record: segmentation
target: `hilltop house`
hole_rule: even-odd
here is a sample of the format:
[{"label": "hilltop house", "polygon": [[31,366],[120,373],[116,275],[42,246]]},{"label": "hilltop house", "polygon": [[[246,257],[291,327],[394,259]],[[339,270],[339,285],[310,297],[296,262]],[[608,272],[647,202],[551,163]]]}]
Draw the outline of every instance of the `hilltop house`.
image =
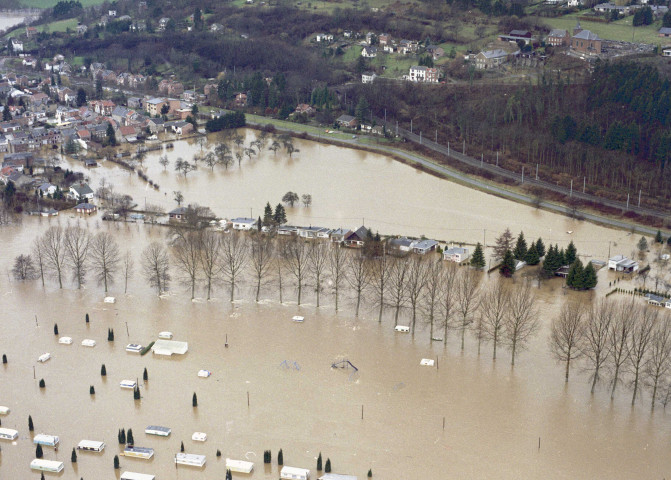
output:
[{"label": "hilltop house", "polygon": [[588,54],[592,55],[601,54],[602,50],[602,39],[598,37],[598,35],[593,33],[588,30],[582,30],[571,38],[571,49],[584,54]]},{"label": "hilltop house", "polygon": [[546,40],[548,44],[557,47],[569,46],[570,42],[570,36],[567,30],[561,29],[554,29],[550,31],[550,32]]},{"label": "hilltop house", "polygon": [[486,69],[497,68],[507,60],[508,54],[507,52],[501,49],[494,49],[496,50],[482,51],[475,56],[475,64],[476,68],[481,70]]}]

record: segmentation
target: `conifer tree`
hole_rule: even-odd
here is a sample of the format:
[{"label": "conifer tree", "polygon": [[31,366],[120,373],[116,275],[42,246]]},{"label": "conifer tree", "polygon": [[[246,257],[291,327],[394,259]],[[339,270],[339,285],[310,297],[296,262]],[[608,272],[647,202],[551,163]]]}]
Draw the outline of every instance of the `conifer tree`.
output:
[{"label": "conifer tree", "polygon": [[322,456],[320,451],[317,461],[317,471],[322,471]]},{"label": "conifer tree", "polygon": [[113,463],[114,469],[119,469],[120,467],[119,459],[118,455],[115,455],[114,458]]},{"label": "conifer tree", "polygon": [[29,415],[28,422],[28,427],[29,431],[34,431],[34,425],[33,423],[32,416]]},{"label": "conifer tree", "polygon": [[513,238],[512,234],[509,229],[506,229],[504,233],[496,239],[496,244],[494,247],[494,256],[497,260],[501,260],[504,258],[506,251],[513,249]]},{"label": "conifer tree", "polygon": [[132,429],[129,429],[127,433],[127,438],[126,438],[128,446],[129,445],[134,445],[134,441]]},{"label": "conifer tree", "polygon": [[101,376],[106,376],[107,372],[106,373],[106,368],[105,364],[102,364],[101,369]]},{"label": "conifer tree", "polygon": [[663,239],[662,234],[660,230],[658,230],[655,237],[655,242],[660,244],[663,243]]},{"label": "conifer tree", "polygon": [[122,445],[126,444],[126,437],[125,428],[124,430],[123,428],[119,430],[118,437],[119,444],[123,444]]},{"label": "conifer tree", "polygon": [[582,262],[577,258],[570,266],[566,280],[567,287],[568,286],[575,289],[582,290],[583,288],[583,266]]},{"label": "conifer tree", "polygon": [[506,277],[510,277],[514,274],[515,270],[515,260],[511,251],[509,249],[505,254],[502,263],[500,267],[500,274]]},{"label": "conifer tree", "polygon": [[275,210],[273,218],[276,225],[281,225],[287,222],[287,219],[285,210],[282,204],[278,203]]},{"label": "conifer tree", "polygon": [[541,262],[540,261],[540,257],[538,253],[536,248],[536,244],[532,244],[530,248],[528,249],[526,254],[524,258],[524,261],[529,265],[536,265]]},{"label": "conifer tree", "polygon": [[565,265],[571,265],[576,260],[577,256],[577,250],[572,240],[567,247],[565,253],[564,251],[565,259],[564,257],[565,263]]},{"label": "conifer tree", "polygon": [[539,237],[536,243],[536,247],[538,254],[541,258],[545,256],[546,252],[545,246],[541,238]]},{"label": "conifer tree", "polygon": [[595,269],[590,261],[583,271],[583,278],[582,282],[583,284],[583,289],[590,289],[594,288],[597,284],[598,280]]},{"label": "conifer tree", "polygon": [[[563,248],[558,250],[558,254],[557,258],[558,258],[557,262],[562,266],[566,265],[570,265],[567,261],[566,253],[565,252]],[[557,248],[556,244],[555,247]]]},{"label": "conifer tree", "polygon": [[269,202],[268,202],[264,208],[263,225],[268,226],[272,225],[274,221],[273,211],[271,206]]},{"label": "conifer tree", "polygon": [[478,242],[476,246],[470,261],[471,266],[477,269],[485,268],[486,263],[483,251],[482,245]]},{"label": "conifer tree", "polygon": [[43,451],[42,446],[41,444],[37,444],[36,451],[36,458],[38,458],[38,459],[43,457]]},{"label": "conifer tree", "polygon": [[54,335],[58,335],[59,333],[58,326],[56,322],[54,325]]},{"label": "conifer tree", "polygon": [[330,458],[327,458],[325,465],[325,473],[330,473],[331,471],[331,465]]},{"label": "conifer tree", "polygon": [[524,260],[528,249],[526,240],[525,240],[523,232],[521,232],[517,238],[516,244],[513,253],[514,258],[518,260]]},{"label": "conifer tree", "polygon": [[147,369],[145,366],[143,373],[143,379],[145,382],[148,381],[148,374]]},{"label": "conifer tree", "polygon": [[73,447],[71,455],[71,462],[73,463],[77,463],[77,455],[74,447]]},{"label": "conifer tree", "polygon": [[283,452],[281,448],[278,453],[278,455],[277,459],[278,465],[283,465]]}]

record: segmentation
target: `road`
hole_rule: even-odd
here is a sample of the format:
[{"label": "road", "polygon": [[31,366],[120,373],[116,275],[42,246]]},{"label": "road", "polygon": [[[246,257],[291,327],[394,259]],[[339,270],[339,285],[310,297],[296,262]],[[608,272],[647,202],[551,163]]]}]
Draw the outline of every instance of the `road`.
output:
[{"label": "road", "polygon": [[[537,205],[542,209],[569,216],[573,214],[581,219],[608,226],[649,235],[656,235],[656,229],[610,218],[579,210],[575,212],[569,207],[545,201],[538,202],[532,196],[510,190],[503,187],[487,183],[479,179],[442,165],[437,164],[426,158],[394,147],[364,143],[360,141],[359,137],[345,140],[330,138],[324,135],[330,142],[357,147],[359,146],[383,154],[391,154],[415,164],[421,165],[424,169],[439,175],[456,181],[470,187],[505,198],[530,205]],[[284,129],[276,127],[277,130],[282,130],[288,133],[304,132],[298,129],[294,130]],[[318,141],[322,138],[308,133],[310,140]],[[262,123],[246,122],[250,125],[261,127],[266,125]]]}]

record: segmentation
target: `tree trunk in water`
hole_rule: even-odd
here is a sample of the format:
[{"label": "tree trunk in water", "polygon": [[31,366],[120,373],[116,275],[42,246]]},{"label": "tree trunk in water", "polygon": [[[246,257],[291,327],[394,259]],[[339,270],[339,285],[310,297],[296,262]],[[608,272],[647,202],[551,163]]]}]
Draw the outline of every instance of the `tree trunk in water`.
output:
[{"label": "tree trunk in water", "polygon": [[383,294],[381,294],[380,299],[380,305],[378,318],[378,322],[381,323],[382,319],[383,309],[383,301],[384,297]]},{"label": "tree trunk in water", "polygon": [[278,264],[278,269],[279,287],[279,299],[281,305],[283,303],[282,296],[282,283],[281,268]]},{"label": "tree trunk in water", "polygon": [[298,283],[298,294],[297,303],[300,307],[301,304],[301,301],[302,285],[300,281]]},{"label": "tree trunk in water", "polygon": [[359,313],[360,303],[361,297],[361,293],[359,292],[357,296],[357,301],[355,313],[355,317],[358,317]]},{"label": "tree trunk in water", "polygon": [[633,392],[631,405],[634,406],[637,394],[638,386],[639,372],[637,368],[636,370],[635,377],[633,387]]},{"label": "tree trunk in water", "polygon": [[260,287],[261,281],[259,277],[257,280],[256,301],[257,304],[259,301]]},{"label": "tree trunk in water", "polygon": [[569,360],[568,358],[566,362],[565,379],[565,383],[568,383],[569,379],[570,361],[570,353],[569,355]]},{"label": "tree trunk in water", "polygon": [[398,326],[398,319],[400,307],[401,306],[397,304],[396,306],[395,313],[395,327]]},{"label": "tree trunk in water", "polygon": [[335,293],[335,310],[337,313],[338,309],[338,297],[339,292],[337,287],[336,286]]},{"label": "tree trunk in water", "polygon": [[321,307],[320,306],[320,283],[321,282],[317,281],[317,299],[316,297],[317,304],[317,308]]},{"label": "tree trunk in water", "polygon": [[592,396],[594,393],[598,377],[599,370],[598,366],[595,370],[594,377],[592,382],[591,391]]},{"label": "tree trunk in water", "polygon": [[211,296],[211,280],[208,279],[207,292],[207,300],[210,300]]},{"label": "tree trunk in water", "polygon": [[192,280],[191,289],[191,299],[192,301],[195,297],[195,280]]},{"label": "tree trunk in water", "polygon": [[611,400],[615,399],[614,398],[615,391],[617,386],[619,371],[619,367],[616,367],[614,374],[613,382],[613,386],[611,392]]},{"label": "tree trunk in water", "polygon": [[515,364],[516,344],[516,341],[514,341],[512,345],[512,349],[511,364],[513,367]]},{"label": "tree trunk in water", "polygon": [[235,285],[233,281],[231,285],[230,298],[230,299],[231,304],[234,300],[234,291]]},{"label": "tree trunk in water", "polygon": [[463,352],[464,348],[465,332],[466,327],[462,322],[461,333],[461,349]]},{"label": "tree trunk in water", "polygon": [[656,377],[653,384],[653,389],[651,403],[651,410],[654,410],[656,397],[657,387],[658,383],[658,379]]},{"label": "tree trunk in water", "polygon": [[498,330],[495,329],[493,341],[493,359],[495,362],[496,358],[497,347],[498,335]]}]

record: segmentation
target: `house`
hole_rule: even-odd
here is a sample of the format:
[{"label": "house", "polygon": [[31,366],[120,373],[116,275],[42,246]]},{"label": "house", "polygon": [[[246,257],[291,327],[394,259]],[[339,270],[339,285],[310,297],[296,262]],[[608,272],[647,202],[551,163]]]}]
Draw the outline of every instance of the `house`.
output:
[{"label": "house", "polygon": [[170,222],[171,221],[185,221],[187,211],[187,207],[177,207],[168,213]]},{"label": "house", "polygon": [[315,227],[312,226],[308,227],[297,227],[297,232],[298,236],[304,238],[308,239],[323,238],[328,238],[329,234],[332,230],[325,227]]},{"label": "house", "polygon": [[501,49],[494,49],[496,50],[482,51],[475,56],[475,63],[476,69],[481,69],[479,70],[497,68],[507,60],[508,54],[507,52]]},{"label": "house", "polygon": [[386,33],[383,33],[378,36],[378,44],[381,46],[385,46],[391,44],[391,40],[392,38],[390,34]]},{"label": "house", "polygon": [[419,46],[418,42],[403,39],[399,43],[398,47],[398,51],[402,54],[414,53],[418,50]]},{"label": "house", "polygon": [[469,257],[469,250],[465,248],[457,247],[454,247],[444,250],[443,255],[443,259],[447,261],[451,261],[457,263],[461,263],[462,261],[466,261]]},{"label": "house", "polygon": [[667,27],[663,27],[659,29],[658,34],[661,37],[671,37],[671,28]]},{"label": "house", "polygon": [[84,35],[87,31],[89,26],[81,24],[76,26],[76,31],[78,35]]},{"label": "house", "polygon": [[648,293],[644,295],[647,299],[647,303],[651,305],[660,307],[665,305],[667,301],[665,298],[654,294]]},{"label": "house", "polygon": [[356,230],[347,234],[344,238],[344,242],[345,246],[353,248],[360,248],[364,246],[365,240],[370,232],[363,225]]},{"label": "house", "polygon": [[584,54],[600,54],[602,51],[602,39],[599,38],[598,35],[593,33],[588,30],[582,30],[571,38],[571,49]]},{"label": "house", "polygon": [[410,81],[416,82],[433,83],[438,83],[438,70],[434,68],[422,66],[411,66],[409,72],[409,77]]},{"label": "house", "polygon": [[530,44],[533,40],[532,36],[530,32],[525,30],[511,30],[509,34],[505,35],[499,35],[499,40],[504,41],[515,43],[521,41],[526,45]]},{"label": "house", "polygon": [[377,76],[375,73],[371,72],[365,72],[363,73],[362,74],[362,83],[364,84],[373,83],[375,79]]},{"label": "house", "polygon": [[568,46],[570,43],[570,37],[568,31],[563,29],[554,29],[550,31],[550,32],[546,40],[547,43],[553,46],[558,47]]},{"label": "house", "polygon": [[166,100],[161,98],[152,98],[145,102],[145,110],[152,116],[156,116],[160,115],[162,110],[164,106],[168,104]]},{"label": "house", "polygon": [[172,129],[173,133],[180,135],[185,135],[192,132],[193,130],[193,124],[184,121],[180,121],[173,124],[172,125]]},{"label": "house", "polygon": [[318,42],[333,42],[334,38],[333,34],[328,34],[320,33],[315,36],[315,41]]},{"label": "house", "polygon": [[318,480],[357,480],[357,477],[352,475],[348,475],[329,473],[325,473],[325,474],[319,477]]},{"label": "house", "polygon": [[331,242],[336,243],[340,243],[344,242],[345,237],[351,232],[349,229],[345,229],[339,228],[331,232],[330,238]]},{"label": "house", "polygon": [[158,30],[161,31],[165,31],[171,19],[167,17],[161,17],[158,23]]},{"label": "house", "polygon": [[671,47],[667,47],[662,49],[662,55],[665,57],[671,57]]},{"label": "house", "polygon": [[298,228],[293,226],[285,225],[279,227],[277,231],[278,235],[293,236],[297,236],[298,232]]},{"label": "house", "polygon": [[413,241],[410,247],[414,253],[422,255],[435,250],[438,245],[438,241],[426,239],[422,239]]},{"label": "house", "polygon": [[604,3],[598,4],[593,7],[594,11],[600,13],[609,13],[616,10],[619,14],[625,15],[629,13],[631,9],[627,6],[623,6],[617,5],[611,2]]},{"label": "house", "polygon": [[130,27],[130,30],[139,32],[146,31],[147,27],[146,26],[146,21],[144,20],[137,20],[132,23]]},{"label": "house", "polygon": [[36,27],[31,26],[27,26],[26,29],[26,37],[29,38],[30,38],[38,34]]},{"label": "house", "polygon": [[356,128],[357,124],[356,118],[352,116],[348,115],[342,115],[336,119],[336,123],[341,126],[349,128]]},{"label": "house", "polygon": [[315,109],[311,106],[308,104],[298,104],[295,110],[295,113],[309,115],[307,116],[312,115],[315,113]]},{"label": "house", "polygon": [[638,262],[631,260],[626,257],[622,255],[617,255],[610,258],[608,262],[608,269],[618,271],[616,272],[631,273],[636,271],[640,268]]},{"label": "house", "polygon": [[42,184],[38,187],[37,191],[41,193],[38,193],[43,196],[52,195],[56,192],[58,187],[52,184],[47,182]]},{"label": "house", "polygon": [[210,31],[214,33],[222,32],[224,30],[224,26],[221,24],[217,23],[213,23],[210,27]]},{"label": "house", "polygon": [[393,238],[388,241],[389,250],[392,252],[405,253],[410,252],[411,246],[414,241],[406,237],[402,237],[398,238]]},{"label": "house", "polygon": [[106,116],[110,116],[116,106],[115,103],[109,100],[94,100],[88,102],[90,108],[96,113],[100,115]]},{"label": "house", "polygon": [[444,50],[440,47],[436,45],[430,45],[426,47],[426,52],[430,54],[432,56],[433,60],[436,60],[440,58],[444,55]]},{"label": "house", "polygon": [[92,189],[85,183],[79,183],[71,186],[69,190],[69,195],[73,198],[78,201],[86,200],[90,200],[94,198],[94,193]]},{"label": "house", "polygon": [[10,51],[17,54],[23,52],[24,50],[23,42],[15,38],[11,38],[9,43]]},{"label": "house", "polygon": [[665,301],[664,305],[665,307],[666,308],[671,309],[671,298],[670,298],[666,300]]},{"label": "house", "polygon": [[375,47],[371,47],[367,46],[362,49],[361,55],[365,58],[375,58],[377,55],[377,48]]},{"label": "house", "polygon": [[88,203],[80,203],[75,207],[75,211],[78,213],[88,214],[88,215],[92,214],[96,212],[97,208],[95,205]]},{"label": "house", "polygon": [[235,95],[235,99],[234,101],[235,105],[242,107],[246,106],[247,102],[247,94],[245,93],[238,93]]},{"label": "house", "polygon": [[257,226],[259,220],[245,217],[239,217],[231,220],[232,224],[232,228],[236,230],[244,230],[246,231],[251,230]]}]

